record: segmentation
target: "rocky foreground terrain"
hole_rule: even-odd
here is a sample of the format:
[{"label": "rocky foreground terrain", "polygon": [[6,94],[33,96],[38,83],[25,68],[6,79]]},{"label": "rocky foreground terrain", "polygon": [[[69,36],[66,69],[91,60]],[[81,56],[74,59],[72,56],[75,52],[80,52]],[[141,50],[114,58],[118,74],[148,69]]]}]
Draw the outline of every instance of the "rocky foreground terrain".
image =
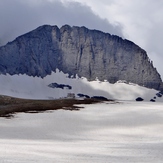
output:
[{"label": "rocky foreground terrain", "polygon": [[102,100],[96,99],[85,99],[81,100],[75,99],[66,99],[48,100],[37,100],[27,99],[15,98],[13,97],[0,95],[0,117],[6,117],[11,118],[14,114],[19,112],[34,113],[43,112],[49,110],[56,110],[60,109],[69,110],[78,110],[83,107],[77,106],[74,105],[83,104],[90,104],[99,102]]}]

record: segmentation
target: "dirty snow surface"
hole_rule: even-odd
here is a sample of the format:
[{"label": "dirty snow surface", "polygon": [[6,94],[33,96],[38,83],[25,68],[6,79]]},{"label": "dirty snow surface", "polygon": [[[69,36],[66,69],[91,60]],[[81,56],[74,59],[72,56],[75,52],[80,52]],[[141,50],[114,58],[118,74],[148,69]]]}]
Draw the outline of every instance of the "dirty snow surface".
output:
[{"label": "dirty snow surface", "polygon": [[3,163],[50,163],[58,162],[63,163],[78,163],[76,162],[85,163],[120,163],[139,162],[162,163],[163,157],[162,153],[163,149],[163,103],[134,102],[122,101],[118,103],[113,103],[109,102],[87,105],[82,105],[86,107],[78,111],[70,111],[60,110],[34,114],[26,113],[22,113],[15,115],[15,117],[11,119],[0,118],[0,162]]}]

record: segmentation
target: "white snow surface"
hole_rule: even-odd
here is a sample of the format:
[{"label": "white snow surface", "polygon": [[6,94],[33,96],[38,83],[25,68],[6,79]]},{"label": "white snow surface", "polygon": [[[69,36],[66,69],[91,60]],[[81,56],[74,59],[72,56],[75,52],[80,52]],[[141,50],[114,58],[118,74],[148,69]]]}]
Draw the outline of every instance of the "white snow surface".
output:
[{"label": "white snow surface", "polygon": [[[85,77],[79,78],[76,74],[76,78],[68,78],[68,74],[63,74],[65,73],[58,71],[60,70],[56,70],[56,72],[54,72],[50,75],[47,76],[43,78],[37,77],[33,77],[25,75],[0,75],[0,94],[23,98],[34,99],[49,99],[66,97],[68,92],[69,93],[75,93],[76,96],[79,92],[80,93],[91,96],[103,96],[110,99],[127,100],[134,100],[138,97],[142,97],[143,99],[148,101],[154,97],[158,91],[139,86],[135,84],[130,83],[128,84],[122,82],[118,82],[114,84],[112,84],[107,81],[100,81],[97,79],[94,81],[88,81]],[[48,87],[48,85],[52,83],[55,83],[68,85],[73,86],[71,90],[67,89],[53,88]],[[156,101],[163,101],[163,99],[161,98],[157,98]]]},{"label": "white snow surface", "polygon": [[0,118],[0,163],[37,163],[35,162],[43,163],[78,163],[76,162],[85,163],[144,163],[162,163],[163,159],[163,103],[140,102],[124,101],[119,103],[112,103],[108,102],[88,105],[83,105],[85,108],[78,111],[70,111],[60,110],[42,113],[33,114],[27,113],[18,113],[15,118],[10,119]]}]

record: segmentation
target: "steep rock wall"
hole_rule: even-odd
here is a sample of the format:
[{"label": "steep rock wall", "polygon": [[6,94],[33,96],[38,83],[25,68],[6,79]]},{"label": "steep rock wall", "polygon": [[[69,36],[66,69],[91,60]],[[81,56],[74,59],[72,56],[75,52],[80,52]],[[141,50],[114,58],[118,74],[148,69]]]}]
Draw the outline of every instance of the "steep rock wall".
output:
[{"label": "steep rock wall", "polygon": [[12,75],[15,74],[26,74],[34,76],[39,76],[44,77],[49,74],[57,68],[62,71],[71,75],[75,75],[84,76],[90,80],[94,80],[97,76],[101,80],[107,80],[112,83],[113,83],[119,80],[126,80],[127,82],[131,82],[151,88],[160,89],[162,82],[159,74],[150,61],[145,51],[131,41],[125,40],[117,36],[110,35],[110,34],[95,30],[90,30],[84,27],[71,27],[67,25],[64,26],[59,29],[57,26],[44,25],[28,33],[17,38],[13,42],[9,42],[6,46],[0,47],[0,72],[4,74],[8,73]]}]

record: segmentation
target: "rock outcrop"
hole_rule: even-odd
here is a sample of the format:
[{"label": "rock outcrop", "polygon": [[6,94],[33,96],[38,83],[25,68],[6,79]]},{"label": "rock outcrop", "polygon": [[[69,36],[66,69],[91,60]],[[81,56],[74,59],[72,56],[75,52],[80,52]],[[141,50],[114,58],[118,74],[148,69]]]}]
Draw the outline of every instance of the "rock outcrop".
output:
[{"label": "rock outcrop", "polygon": [[12,42],[10,42],[4,46],[0,47],[0,73],[4,74],[8,73],[12,75],[15,74],[26,74],[32,76],[37,76],[44,77],[49,74],[57,68],[62,71],[71,75],[76,75],[83,76],[90,80],[94,80],[97,76],[99,80],[107,80],[112,83],[113,83],[119,80],[124,80],[148,87],[149,88],[159,89],[162,84],[162,81],[159,74],[155,68],[154,68],[145,51],[131,41],[125,40],[117,36],[112,35],[95,30],[90,30],[84,27],[71,27],[67,25],[64,26],[59,29],[57,26],[44,25],[28,33],[17,38]]}]

